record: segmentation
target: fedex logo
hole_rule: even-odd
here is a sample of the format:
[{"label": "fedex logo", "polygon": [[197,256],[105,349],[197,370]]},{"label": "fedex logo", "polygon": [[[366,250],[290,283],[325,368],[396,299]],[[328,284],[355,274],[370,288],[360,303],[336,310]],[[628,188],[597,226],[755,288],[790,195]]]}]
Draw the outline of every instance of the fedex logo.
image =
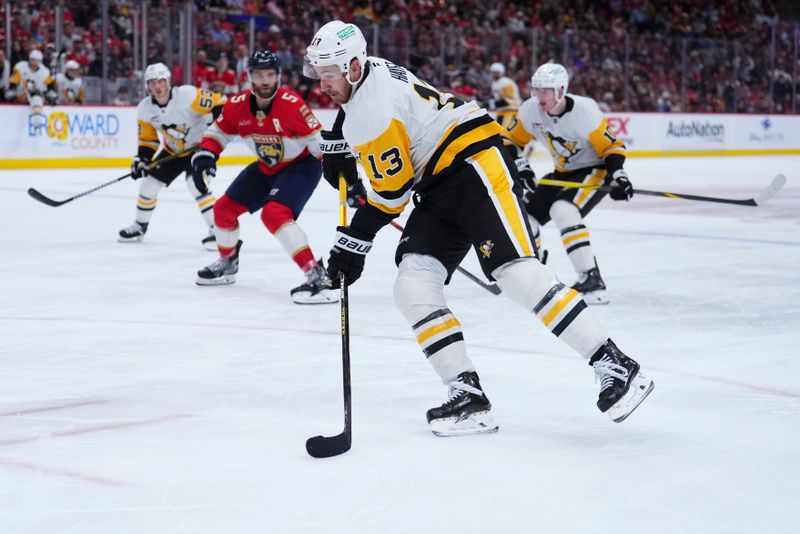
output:
[{"label": "fedex logo", "polygon": [[628,135],[628,124],[630,120],[630,117],[625,118],[616,116],[607,117],[607,122],[611,131],[613,135],[618,136],[624,136]]}]

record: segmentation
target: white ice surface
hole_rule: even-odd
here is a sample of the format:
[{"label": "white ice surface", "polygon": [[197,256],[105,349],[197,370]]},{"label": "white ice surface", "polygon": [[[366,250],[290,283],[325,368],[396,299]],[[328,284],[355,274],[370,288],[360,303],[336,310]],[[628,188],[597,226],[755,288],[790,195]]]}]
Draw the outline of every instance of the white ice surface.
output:
[{"label": "white ice surface", "polygon": [[[362,278],[351,290],[354,445],[348,454],[320,461],[306,455],[303,442],[314,434],[334,435],[342,430],[339,306],[297,306],[287,293],[304,278],[256,216],[243,217],[241,266],[237,284],[227,287],[196,287],[195,272],[216,257],[200,247],[205,230],[181,179],[162,194],[148,234],[142,244],[117,244],[116,231],[132,222],[136,184],[127,180],[58,208],[46,207],[24,194],[29,185],[60,200],[123,174],[125,169],[12,171],[0,174],[0,534],[349,533],[797,533],[800,526],[800,157],[749,158],[633,159],[626,166],[636,187],[737,198],[754,196],[780,171],[790,179],[784,191],[763,207],[753,208],[639,196],[627,204],[606,200],[586,220],[612,303],[593,309],[612,337],[657,382],[655,392],[625,423],[614,424],[596,410],[592,370],[527,313],[457,274],[447,292],[451,309],[458,316],[500,429],[498,434],[445,439],[432,436],[425,422],[425,410],[444,401],[446,393],[392,302],[393,252],[400,233],[388,227],[379,234]],[[327,256],[338,218],[335,193],[323,182],[299,220],[317,256]],[[575,279],[553,227],[543,231],[553,266],[567,284]],[[215,189],[220,194],[239,169],[224,166]],[[478,274],[477,261],[471,255],[463,266]]]}]

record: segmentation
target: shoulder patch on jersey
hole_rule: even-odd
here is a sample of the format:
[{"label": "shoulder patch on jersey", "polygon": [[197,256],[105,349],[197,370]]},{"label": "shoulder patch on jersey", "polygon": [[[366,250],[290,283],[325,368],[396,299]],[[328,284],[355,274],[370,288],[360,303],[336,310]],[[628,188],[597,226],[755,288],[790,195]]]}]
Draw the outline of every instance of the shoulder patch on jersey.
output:
[{"label": "shoulder patch on jersey", "polygon": [[308,126],[312,129],[317,129],[322,127],[313,113],[305,103],[300,106],[299,110],[301,115]]}]

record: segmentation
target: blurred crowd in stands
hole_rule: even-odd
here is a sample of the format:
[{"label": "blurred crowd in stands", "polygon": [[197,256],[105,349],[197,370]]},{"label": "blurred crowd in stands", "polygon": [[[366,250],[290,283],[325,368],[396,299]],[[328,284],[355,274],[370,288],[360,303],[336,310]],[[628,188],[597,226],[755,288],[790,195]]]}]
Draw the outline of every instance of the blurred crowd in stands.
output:
[{"label": "blurred crowd in stands", "polygon": [[[246,59],[250,52],[250,19],[255,20],[255,47],[266,47],[278,54],[284,66],[282,82],[305,95],[313,107],[329,107],[334,105],[313,83],[300,75],[305,46],[317,27],[334,18],[357,22],[369,40],[369,52],[401,63],[432,84],[471,99],[488,102],[492,78],[487,67],[501,61],[526,97],[529,77],[538,64],[551,60],[563,63],[571,72],[571,92],[592,96],[610,110],[655,111],[788,113],[800,110],[797,94],[799,23],[788,20],[780,2],[767,0],[575,0],[323,0],[315,3],[297,0],[195,0],[194,61],[189,78],[194,84],[229,94],[247,88]],[[100,1],[72,0],[63,3],[62,50],[55,50],[55,1],[40,0],[35,2],[12,2],[10,57],[6,57],[5,16],[0,24],[0,66],[4,91],[15,63],[26,59],[32,47],[40,50],[52,72],[61,72],[67,59],[79,62],[83,76],[102,76],[100,49]],[[136,79],[133,43],[134,0],[111,0],[109,10],[107,79]],[[164,9],[183,9],[179,2],[149,0],[147,62],[166,61],[168,45],[178,50],[176,29],[164,26]],[[183,82],[186,72],[176,53],[171,65],[174,83]],[[126,103],[125,94],[118,94],[118,103]]]}]

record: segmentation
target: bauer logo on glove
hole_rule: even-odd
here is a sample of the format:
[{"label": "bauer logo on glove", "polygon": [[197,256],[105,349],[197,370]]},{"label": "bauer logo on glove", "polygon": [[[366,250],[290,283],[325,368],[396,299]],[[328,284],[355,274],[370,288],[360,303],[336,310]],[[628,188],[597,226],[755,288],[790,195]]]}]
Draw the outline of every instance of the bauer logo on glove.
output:
[{"label": "bauer logo on glove", "polygon": [[340,233],[336,242],[336,245],[343,249],[361,254],[367,254],[372,249],[372,243],[352,238]]}]

